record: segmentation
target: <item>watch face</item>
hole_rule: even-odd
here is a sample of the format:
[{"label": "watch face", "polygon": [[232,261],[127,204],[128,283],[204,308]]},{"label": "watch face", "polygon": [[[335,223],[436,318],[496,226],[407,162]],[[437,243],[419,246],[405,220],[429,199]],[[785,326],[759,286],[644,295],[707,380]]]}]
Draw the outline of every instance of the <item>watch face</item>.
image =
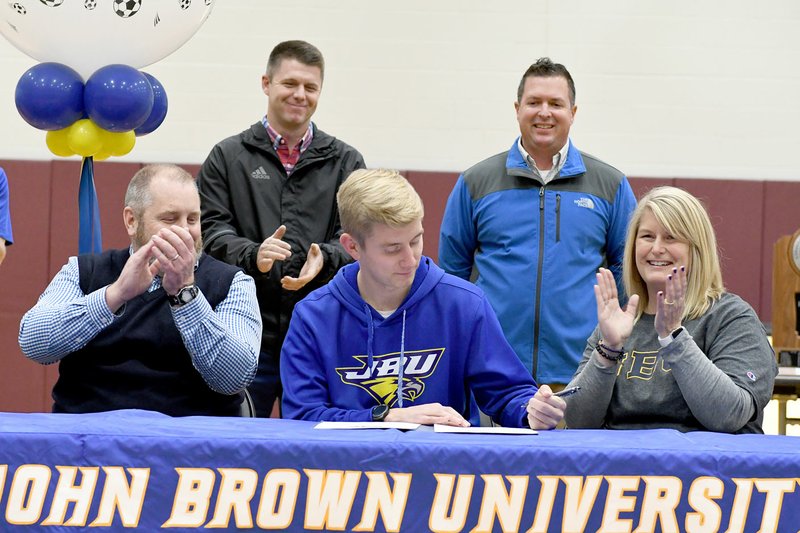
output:
[{"label": "watch face", "polygon": [[797,230],[792,237],[789,244],[789,262],[796,274],[800,276],[800,230]]},{"label": "watch face", "polygon": [[382,404],[376,406],[372,408],[372,417],[373,421],[383,421],[386,417],[390,408],[386,404]]},{"label": "watch face", "polygon": [[196,286],[192,285],[193,286],[188,286],[181,289],[178,292],[175,296],[170,298],[172,305],[183,305],[188,303],[192,301],[197,295],[199,291]]}]

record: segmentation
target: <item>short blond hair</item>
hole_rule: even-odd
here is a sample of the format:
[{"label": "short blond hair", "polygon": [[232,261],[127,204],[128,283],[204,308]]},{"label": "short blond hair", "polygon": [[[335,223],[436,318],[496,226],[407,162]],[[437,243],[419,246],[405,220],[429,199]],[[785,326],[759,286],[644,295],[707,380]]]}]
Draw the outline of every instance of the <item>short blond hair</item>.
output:
[{"label": "short blond hair", "polygon": [[649,304],[647,287],[637,268],[635,253],[636,238],[644,212],[649,211],[656,219],[673,237],[688,244],[690,257],[684,318],[694,319],[703,315],[708,309],[725,291],[722,278],[715,233],[706,209],[698,199],[686,191],[675,187],[663,186],[652,189],[639,202],[629,224],[625,248],[623,266],[623,277],[627,295],[638,294],[640,298],[638,313],[640,317]]},{"label": "short blond hair", "polygon": [[365,238],[369,236],[375,223],[395,228],[405,226],[417,220],[421,220],[424,215],[424,207],[418,194],[410,183],[397,170],[379,169],[360,169],[351,173],[341,186],[337,194],[338,210],[343,231],[353,236],[362,245]]}]

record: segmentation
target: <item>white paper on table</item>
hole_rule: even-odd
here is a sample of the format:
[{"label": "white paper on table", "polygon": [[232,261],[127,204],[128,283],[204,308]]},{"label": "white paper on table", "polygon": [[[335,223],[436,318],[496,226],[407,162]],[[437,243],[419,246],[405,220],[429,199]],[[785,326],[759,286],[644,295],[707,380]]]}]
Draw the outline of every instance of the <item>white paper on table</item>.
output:
[{"label": "white paper on table", "polygon": [[517,428],[496,426],[488,427],[477,426],[463,427],[452,426],[440,424],[434,424],[434,432],[445,433],[467,433],[490,434],[528,435],[534,435],[539,434],[535,430],[527,428]]},{"label": "white paper on table", "polygon": [[414,430],[418,428],[421,424],[405,422],[377,422],[373,421],[355,422],[347,422],[323,421],[314,426],[314,429],[389,429]]}]

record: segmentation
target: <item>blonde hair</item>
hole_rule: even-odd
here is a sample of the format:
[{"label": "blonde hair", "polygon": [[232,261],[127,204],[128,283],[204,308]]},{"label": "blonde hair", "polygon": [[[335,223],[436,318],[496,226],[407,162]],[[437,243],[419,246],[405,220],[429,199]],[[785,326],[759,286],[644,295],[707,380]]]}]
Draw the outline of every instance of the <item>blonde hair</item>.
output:
[{"label": "blonde hair", "polygon": [[698,199],[684,190],[675,187],[663,186],[652,189],[640,200],[628,226],[623,265],[623,280],[628,295],[636,294],[640,296],[638,316],[647,308],[649,299],[647,287],[637,268],[635,253],[636,239],[643,215],[646,210],[653,214],[657,221],[675,238],[688,244],[690,260],[685,301],[684,318],[694,319],[704,314],[708,309],[725,291],[722,279],[715,234],[714,230],[706,210]]},{"label": "blonde hair", "polygon": [[351,173],[341,186],[337,194],[338,210],[343,231],[352,235],[362,245],[365,238],[369,236],[374,224],[381,224],[395,228],[404,226],[422,218],[425,214],[421,199],[410,183],[397,170],[377,169],[360,169]]}]

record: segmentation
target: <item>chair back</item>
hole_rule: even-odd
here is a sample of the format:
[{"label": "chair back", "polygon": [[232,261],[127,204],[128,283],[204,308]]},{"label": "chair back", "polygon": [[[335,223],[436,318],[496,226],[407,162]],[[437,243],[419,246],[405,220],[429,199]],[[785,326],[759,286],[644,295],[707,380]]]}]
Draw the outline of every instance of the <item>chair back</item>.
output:
[{"label": "chair back", "polygon": [[240,417],[256,417],[255,407],[252,398],[249,393],[247,389],[244,389],[244,398],[241,404],[240,411]]}]

